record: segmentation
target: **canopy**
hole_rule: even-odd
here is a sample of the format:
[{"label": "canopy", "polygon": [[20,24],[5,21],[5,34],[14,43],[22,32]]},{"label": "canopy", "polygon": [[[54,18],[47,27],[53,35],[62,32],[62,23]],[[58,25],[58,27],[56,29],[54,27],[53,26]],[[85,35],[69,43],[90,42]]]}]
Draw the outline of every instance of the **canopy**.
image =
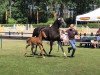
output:
[{"label": "canopy", "polygon": [[88,13],[76,16],[76,24],[78,20],[79,21],[100,21],[100,8],[95,9],[94,11],[88,12]]}]

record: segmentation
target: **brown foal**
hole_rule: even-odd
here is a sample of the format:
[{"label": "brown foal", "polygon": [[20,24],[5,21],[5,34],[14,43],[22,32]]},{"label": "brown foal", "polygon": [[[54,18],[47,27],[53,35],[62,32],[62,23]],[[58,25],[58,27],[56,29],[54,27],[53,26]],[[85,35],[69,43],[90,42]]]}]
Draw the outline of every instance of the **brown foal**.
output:
[{"label": "brown foal", "polygon": [[[42,54],[43,58],[45,58],[43,54],[44,51],[46,54],[47,54],[43,47],[42,40],[42,38],[46,38],[47,37],[44,31],[42,30],[41,30],[38,37],[31,37],[26,40],[27,44],[26,47],[26,51],[28,50],[27,49],[31,44],[31,49],[33,56],[34,54],[33,50],[34,46],[35,45],[39,46],[40,50],[41,50],[40,54]],[[26,57],[27,52],[26,53],[25,51],[25,55]]]}]

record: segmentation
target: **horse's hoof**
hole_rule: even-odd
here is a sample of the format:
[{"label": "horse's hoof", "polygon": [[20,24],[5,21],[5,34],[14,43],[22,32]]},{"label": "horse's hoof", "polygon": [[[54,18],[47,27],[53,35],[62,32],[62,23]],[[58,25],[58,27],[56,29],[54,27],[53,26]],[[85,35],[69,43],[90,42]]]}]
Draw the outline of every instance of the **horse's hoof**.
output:
[{"label": "horse's hoof", "polygon": [[43,58],[45,59],[44,55]]},{"label": "horse's hoof", "polygon": [[66,53],[64,51],[64,57],[66,57]]},{"label": "horse's hoof", "polygon": [[34,56],[33,52],[32,54],[29,54],[33,56]]},{"label": "horse's hoof", "polygon": [[51,54],[49,51],[49,56]]},{"label": "horse's hoof", "polygon": [[24,56],[26,57],[27,52],[26,54],[25,52]]},{"label": "horse's hoof", "polygon": [[58,50],[57,52],[59,52]]},{"label": "horse's hoof", "polygon": [[33,52],[34,55],[36,55],[36,52]]},{"label": "horse's hoof", "polygon": [[65,56],[64,54],[64,58],[67,58],[66,54]]}]

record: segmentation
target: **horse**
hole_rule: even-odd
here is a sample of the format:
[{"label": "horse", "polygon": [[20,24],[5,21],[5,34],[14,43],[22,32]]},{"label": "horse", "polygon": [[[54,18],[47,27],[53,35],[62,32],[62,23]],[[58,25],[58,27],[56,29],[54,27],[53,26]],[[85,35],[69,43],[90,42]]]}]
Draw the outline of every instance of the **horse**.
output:
[{"label": "horse", "polygon": [[[29,37],[26,41],[27,45],[26,46],[26,51],[27,49],[31,44],[31,49],[33,56],[34,54],[33,50],[34,46],[35,45],[39,46],[39,47],[41,51],[40,55],[41,53],[44,59],[46,57],[43,56],[43,52],[44,50],[45,54],[47,54],[43,47],[42,40],[42,38],[46,38],[47,37],[44,31],[41,30],[38,37]],[[28,52],[25,52],[25,57],[27,53]]]},{"label": "horse", "polygon": [[42,39],[49,41],[50,41],[50,47],[49,56],[51,54],[53,43],[54,41],[58,41],[58,43],[61,48],[64,55],[65,57],[66,55],[66,54],[62,46],[61,41],[62,41],[60,37],[60,33],[59,30],[60,26],[64,23],[65,25],[64,19],[62,18],[57,18],[54,22],[52,26],[50,27],[38,27],[34,29],[32,37],[40,35],[39,34],[39,32],[42,28],[45,33],[47,37]]}]

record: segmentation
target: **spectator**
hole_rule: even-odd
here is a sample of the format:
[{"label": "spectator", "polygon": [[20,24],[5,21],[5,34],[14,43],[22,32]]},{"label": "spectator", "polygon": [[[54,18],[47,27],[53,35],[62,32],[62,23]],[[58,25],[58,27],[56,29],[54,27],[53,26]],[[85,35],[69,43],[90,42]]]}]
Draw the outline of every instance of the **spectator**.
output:
[{"label": "spectator", "polygon": [[69,41],[68,37],[62,29],[61,34],[62,44],[65,45],[69,45]]},{"label": "spectator", "polygon": [[[91,45],[94,49],[95,48],[97,47],[97,43],[99,43],[94,39],[92,40],[91,41]],[[92,32],[90,36],[94,36]]]},{"label": "spectator", "polygon": [[88,35],[85,33],[83,34],[83,38],[81,38],[82,43],[83,42],[87,42],[87,40],[88,40],[86,36]]},{"label": "spectator", "polygon": [[91,32],[90,36],[94,36],[93,32]]},{"label": "spectator", "polygon": [[97,39],[97,40],[100,47],[100,28],[99,28],[96,33]]},{"label": "spectator", "polygon": [[87,36],[85,32],[84,35],[85,36]]},{"label": "spectator", "polygon": [[99,28],[96,33],[97,36],[100,36],[100,28]]}]

